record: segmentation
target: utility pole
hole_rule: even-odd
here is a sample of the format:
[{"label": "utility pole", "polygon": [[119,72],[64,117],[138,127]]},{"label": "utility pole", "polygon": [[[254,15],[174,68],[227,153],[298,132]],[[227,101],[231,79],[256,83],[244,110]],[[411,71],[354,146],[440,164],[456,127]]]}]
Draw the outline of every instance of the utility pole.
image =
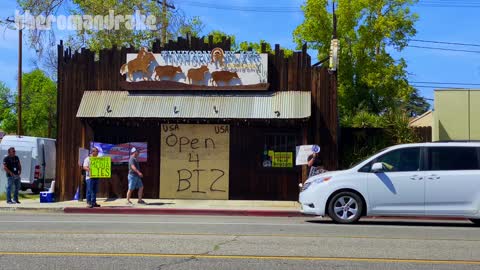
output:
[{"label": "utility pole", "polygon": [[[336,150],[337,156],[334,160],[334,167],[337,168],[338,166],[338,150],[339,134],[338,130],[340,129],[339,121],[338,98],[338,74],[337,69],[338,71],[339,55],[339,44],[337,34],[337,18],[335,10],[335,0],[332,0],[333,25],[331,49],[330,68],[329,72],[333,72],[331,77],[332,81],[332,97],[334,97],[332,101],[334,105],[336,110],[335,109],[336,115],[330,120],[336,120],[336,127],[331,127],[334,132],[332,132],[334,143]],[[331,67],[335,67],[332,69]]]},{"label": "utility pole", "polygon": [[[19,41],[18,45],[19,49],[18,62],[18,87],[17,85],[18,91],[18,99],[17,114],[18,118],[17,123],[17,135],[19,136],[23,135],[22,122],[22,43],[23,29],[23,25],[21,21],[20,21],[18,27],[19,25]],[[15,21],[11,19],[7,19],[6,21],[10,23],[15,23]]]},{"label": "utility pole", "polygon": [[337,19],[335,11],[335,0],[333,0],[332,3],[333,22],[333,39],[337,39]]},{"label": "utility pole", "polygon": [[163,1],[157,0],[157,3],[162,4],[162,24],[161,43],[162,48],[167,42],[167,38],[168,16],[167,8],[174,9],[175,9],[175,6],[173,5],[168,4],[166,0],[161,0]]},{"label": "utility pole", "polygon": [[330,54],[329,71],[332,72],[336,72],[337,68],[338,68],[339,50],[339,42],[337,38],[337,20],[335,10],[335,0],[333,0],[332,3],[333,26],[332,41],[331,39],[330,50]]},{"label": "utility pole", "polygon": [[17,132],[19,136],[23,135],[22,120],[22,46],[22,25],[19,26],[21,26],[19,30],[19,43],[18,68],[18,115]]}]

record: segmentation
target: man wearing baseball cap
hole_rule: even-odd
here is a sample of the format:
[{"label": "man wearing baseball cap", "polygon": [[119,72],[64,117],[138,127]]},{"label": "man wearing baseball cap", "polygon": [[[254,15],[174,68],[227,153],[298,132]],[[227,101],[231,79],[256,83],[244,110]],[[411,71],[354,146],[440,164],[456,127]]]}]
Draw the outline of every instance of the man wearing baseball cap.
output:
[{"label": "man wearing baseball cap", "polygon": [[139,163],[137,159],[139,155],[138,151],[134,146],[130,152],[131,154],[128,165],[129,172],[128,175],[128,183],[127,200],[127,204],[131,205],[132,203],[130,199],[133,191],[134,190],[138,189],[138,204],[147,204],[142,200],[143,192],[143,184],[141,178],[143,178],[143,174],[141,173]]}]

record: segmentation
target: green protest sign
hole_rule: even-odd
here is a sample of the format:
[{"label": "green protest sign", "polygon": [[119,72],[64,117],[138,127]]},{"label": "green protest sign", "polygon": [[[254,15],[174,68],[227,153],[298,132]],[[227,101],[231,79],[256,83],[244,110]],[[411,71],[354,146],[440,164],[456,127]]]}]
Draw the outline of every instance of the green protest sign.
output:
[{"label": "green protest sign", "polygon": [[90,157],[90,177],[93,178],[110,178],[111,176],[111,160],[110,156],[107,156],[103,157]]}]

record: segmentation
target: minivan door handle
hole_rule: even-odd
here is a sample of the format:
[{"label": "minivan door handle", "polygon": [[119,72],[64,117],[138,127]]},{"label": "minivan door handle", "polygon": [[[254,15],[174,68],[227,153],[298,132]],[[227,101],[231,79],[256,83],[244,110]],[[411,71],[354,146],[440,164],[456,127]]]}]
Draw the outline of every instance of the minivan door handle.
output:
[{"label": "minivan door handle", "polygon": [[409,178],[412,180],[423,180],[423,177],[421,177],[418,175],[414,175]]},{"label": "minivan door handle", "polygon": [[440,179],[440,176],[439,176],[435,174],[432,174],[428,176],[427,179],[432,180],[436,180]]}]

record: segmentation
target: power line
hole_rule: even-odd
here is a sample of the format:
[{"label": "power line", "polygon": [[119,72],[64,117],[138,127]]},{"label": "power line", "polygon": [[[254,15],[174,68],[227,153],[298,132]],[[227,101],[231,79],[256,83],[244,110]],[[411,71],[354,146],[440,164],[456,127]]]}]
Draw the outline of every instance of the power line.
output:
[{"label": "power line", "polygon": [[417,88],[426,88],[443,89],[468,89],[470,88],[460,87],[453,87],[441,86],[425,85],[417,85],[411,84],[410,86]]},{"label": "power line", "polygon": [[453,42],[435,41],[428,40],[414,39],[410,39],[410,41],[420,42],[425,43],[445,44],[450,45],[467,46],[480,47],[480,44],[462,43]]},{"label": "power line", "polygon": [[443,8],[447,7],[470,8],[479,8],[480,6],[480,2],[468,1],[454,1],[452,0],[444,1],[420,0],[417,5],[419,6],[432,7],[438,7]]},{"label": "power line", "polygon": [[189,6],[200,7],[213,9],[226,10],[237,11],[260,12],[283,13],[299,13],[303,12],[299,7],[289,6],[237,6],[231,5],[213,4],[201,2],[180,0],[182,1],[178,1],[178,2]]},{"label": "power line", "polygon": [[[204,8],[223,10],[234,11],[255,12],[264,13],[300,13],[304,12],[298,7],[294,6],[246,6],[224,5],[216,3],[215,4],[203,2],[184,0],[177,0],[177,2],[188,6]],[[480,2],[472,2],[450,1],[430,2],[426,2],[426,0],[423,0],[416,5],[420,6],[429,7],[452,8],[458,7],[461,8],[480,8]]]},{"label": "power line", "polygon": [[423,81],[409,81],[409,83],[418,84],[430,84],[447,85],[457,85],[474,86],[480,86],[480,83],[463,83],[445,82],[432,82],[427,81],[421,82]]},{"label": "power line", "polygon": [[444,1],[436,0],[419,0],[419,3],[426,4],[449,4],[474,5],[480,4],[480,1],[476,0],[442,0]]},{"label": "power line", "polygon": [[435,50],[452,51],[461,52],[476,53],[480,53],[480,51],[464,50],[457,49],[443,48],[434,47],[424,46],[408,45],[408,47],[414,48],[431,49]]}]

